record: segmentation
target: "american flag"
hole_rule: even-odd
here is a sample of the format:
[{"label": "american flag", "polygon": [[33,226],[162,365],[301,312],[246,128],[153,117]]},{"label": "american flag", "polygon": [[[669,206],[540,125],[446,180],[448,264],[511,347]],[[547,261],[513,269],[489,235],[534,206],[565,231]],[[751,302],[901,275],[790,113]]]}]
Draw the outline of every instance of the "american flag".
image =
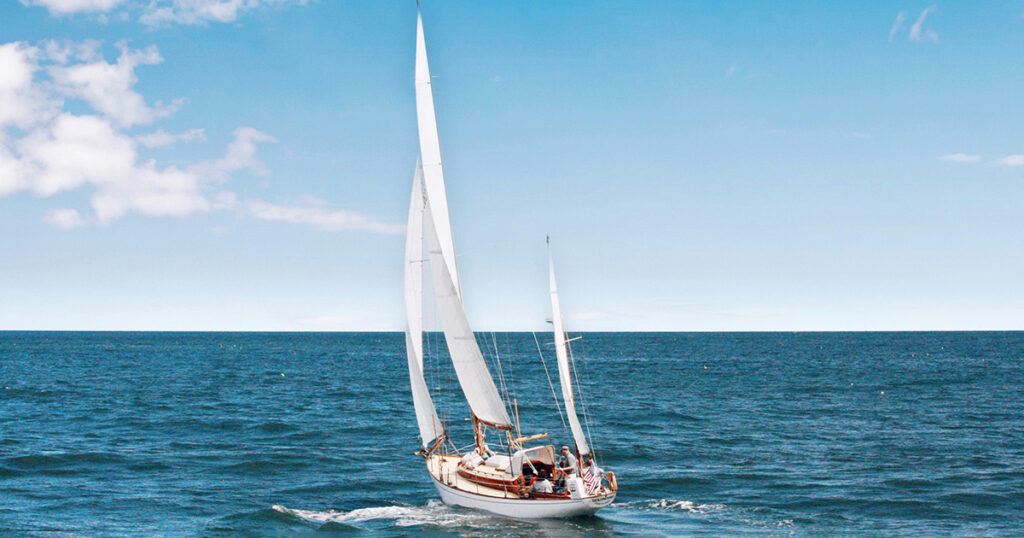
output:
[{"label": "american flag", "polygon": [[592,494],[600,488],[600,478],[596,469],[596,465],[590,465],[585,468],[582,476],[585,483],[588,494]]}]

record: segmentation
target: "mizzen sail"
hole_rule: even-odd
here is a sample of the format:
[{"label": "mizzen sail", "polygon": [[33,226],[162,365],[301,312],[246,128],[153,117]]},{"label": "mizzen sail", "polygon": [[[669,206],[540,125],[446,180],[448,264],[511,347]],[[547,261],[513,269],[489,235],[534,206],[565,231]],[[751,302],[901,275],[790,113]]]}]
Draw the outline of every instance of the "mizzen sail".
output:
[{"label": "mizzen sail", "polygon": [[571,372],[569,363],[568,344],[565,334],[560,308],[553,264],[549,253],[549,278],[554,339],[560,383],[566,412],[577,450],[580,455],[588,455],[590,451],[582,428],[577,415],[572,387]]}]

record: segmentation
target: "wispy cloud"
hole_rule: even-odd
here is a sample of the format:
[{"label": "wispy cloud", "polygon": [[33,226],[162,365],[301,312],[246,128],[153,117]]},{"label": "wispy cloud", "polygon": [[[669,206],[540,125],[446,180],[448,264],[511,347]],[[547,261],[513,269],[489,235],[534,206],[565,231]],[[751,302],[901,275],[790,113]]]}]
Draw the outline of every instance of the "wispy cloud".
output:
[{"label": "wispy cloud", "polygon": [[63,16],[78,14],[104,15],[115,12],[132,15],[142,23],[151,26],[164,26],[174,24],[199,25],[211,23],[223,23],[235,21],[242,13],[268,6],[294,4],[305,5],[309,0],[148,0],[144,2],[127,2],[123,0],[20,0],[25,5],[45,7],[52,15]]},{"label": "wispy cloud", "polygon": [[249,200],[243,210],[245,215],[256,219],[310,225],[326,231],[359,230],[382,234],[399,235],[405,233],[405,224],[399,224],[382,222],[365,214],[349,210],[327,209],[322,200],[307,198],[302,204],[278,205],[259,200]]},{"label": "wispy cloud", "polygon": [[981,161],[981,155],[976,155],[961,153],[954,153],[940,156],[939,159],[944,161],[967,164],[977,163]]},{"label": "wispy cloud", "polygon": [[64,208],[65,209],[55,209],[48,212],[45,218],[46,222],[57,228],[64,230],[69,230],[84,226],[88,223],[77,210]]},{"label": "wispy cloud", "polygon": [[735,65],[731,65],[725,72],[725,77],[730,77],[734,75],[737,71],[739,66]]},{"label": "wispy cloud", "polygon": [[45,7],[51,14],[58,15],[65,15],[77,13],[102,12],[107,12],[125,1],[123,0],[21,0],[23,4]]},{"label": "wispy cloud", "polygon": [[1024,166],[1024,154],[1013,154],[1002,158],[996,161],[998,164],[1006,166]]},{"label": "wispy cloud", "polygon": [[933,4],[922,11],[915,23],[911,26],[909,34],[909,39],[914,42],[922,42],[929,41],[935,43],[939,43],[939,38],[937,34],[933,29],[924,27],[925,22],[928,15],[936,11],[937,6]]},{"label": "wispy cloud", "polygon": [[181,133],[175,134],[169,133],[159,128],[157,131],[136,136],[135,139],[141,145],[148,148],[158,148],[167,147],[179,142],[183,142],[187,143],[197,140],[205,140],[205,133],[204,129],[190,129]]},{"label": "wispy cloud", "polygon": [[908,16],[908,12],[902,9],[897,15],[890,30],[888,38],[891,42],[900,29],[902,25],[906,20]]}]

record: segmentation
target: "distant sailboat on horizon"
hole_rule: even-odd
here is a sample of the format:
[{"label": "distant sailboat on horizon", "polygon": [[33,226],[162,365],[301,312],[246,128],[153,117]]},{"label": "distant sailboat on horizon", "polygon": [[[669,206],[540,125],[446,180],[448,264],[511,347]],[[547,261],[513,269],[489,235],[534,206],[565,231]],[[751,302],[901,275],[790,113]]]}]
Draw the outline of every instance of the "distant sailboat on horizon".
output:
[{"label": "distant sailboat on horizon", "polygon": [[[412,396],[421,443],[420,454],[436,488],[445,504],[475,508],[515,518],[559,518],[592,514],[613,501],[618,488],[613,472],[605,473],[603,483],[596,466],[581,471],[582,458],[594,456],[577,416],[572,386],[569,347],[562,322],[553,264],[549,259],[549,277],[555,350],[564,406],[573,437],[576,472],[568,472],[558,466],[554,445],[526,446],[528,442],[543,439],[547,434],[520,436],[517,410],[514,424],[506,404],[496,386],[463,309],[461,291],[448,208],[421,16],[418,12],[415,78],[420,155],[413,182],[407,229],[404,278],[407,319],[406,344]],[[423,315],[423,264],[429,262],[434,300],[458,382],[470,408],[475,441],[473,448],[461,454],[451,442],[439,418],[424,376]],[[500,441],[509,455],[493,453],[484,441],[489,428],[505,435]],[[536,487],[553,483],[562,487]],[[426,258],[422,249],[427,244]]]}]

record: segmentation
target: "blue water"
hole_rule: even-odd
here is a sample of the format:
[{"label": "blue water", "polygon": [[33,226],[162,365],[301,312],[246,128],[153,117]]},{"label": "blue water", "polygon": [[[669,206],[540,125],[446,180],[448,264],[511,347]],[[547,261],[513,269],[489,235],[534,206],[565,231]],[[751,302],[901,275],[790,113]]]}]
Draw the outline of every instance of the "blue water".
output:
[{"label": "blue water", "polygon": [[[593,333],[574,343],[590,425],[601,465],[618,473],[620,492],[615,503],[595,517],[566,521],[518,522],[440,504],[418,457],[401,333],[67,333],[1,332],[0,337],[0,535],[132,535],[281,536],[363,532],[393,536],[407,533],[593,535],[955,535],[1020,536],[1024,529],[1024,333]],[[531,333],[482,335],[492,361],[495,347],[508,384],[518,400],[524,433],[550,432],[558,444],[567,440]],[[457,395],[437,337],[430,337],[427,375],[454,436],[469,444],[465,405]]]}]

